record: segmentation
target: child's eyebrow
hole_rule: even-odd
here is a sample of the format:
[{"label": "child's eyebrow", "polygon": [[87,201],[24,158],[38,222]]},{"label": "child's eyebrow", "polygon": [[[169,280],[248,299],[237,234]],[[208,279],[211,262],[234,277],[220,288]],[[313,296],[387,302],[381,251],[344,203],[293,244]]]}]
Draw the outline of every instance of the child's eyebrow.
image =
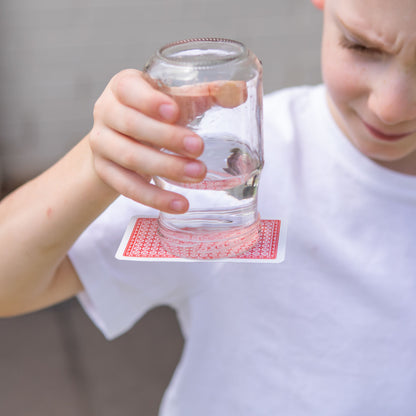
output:
[{"label": "child's eyebrow", "polygon": [[338,17],[336,15],[335,20],[337,25],[346,38],[352,41],[357,42],[365,46],[374,48],[382,50],[388,52],[393,52],[389,46],[385,43],[379,39],[375,38],[368,37],[368,36],[349,26]]}]

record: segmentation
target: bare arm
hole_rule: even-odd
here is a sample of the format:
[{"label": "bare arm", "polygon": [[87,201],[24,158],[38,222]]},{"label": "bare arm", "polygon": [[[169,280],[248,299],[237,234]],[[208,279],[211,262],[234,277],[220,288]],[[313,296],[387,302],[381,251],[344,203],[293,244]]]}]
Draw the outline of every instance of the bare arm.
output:
[{"label": "bare arm", "polygon": [[82,290],[82,285],[66,254],[73,242],[95,217],[117,196],[116,192],[102,182],[94,172],[91,161],[92,155],[86,138],[61,160],[41,175],[18,189],[3,200],[0,204],[0,281],[0,316],[9,316],[42,308],[69,298]]}]

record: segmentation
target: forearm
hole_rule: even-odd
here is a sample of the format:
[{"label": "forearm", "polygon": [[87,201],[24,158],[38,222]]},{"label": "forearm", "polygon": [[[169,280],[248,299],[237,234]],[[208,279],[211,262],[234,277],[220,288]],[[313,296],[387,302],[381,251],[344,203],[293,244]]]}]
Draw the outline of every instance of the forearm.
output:
[{"label": "forearm", "polygon": [[12,304],[21,304],[30,303],[50,286],[70,247],[82,232],[117,196],[116,192],[102,182],[94,171],[91,154],[86,137],[61,160],[41,175],[18,189],[0,203],[0,294],[0,314],[5,314]]}]

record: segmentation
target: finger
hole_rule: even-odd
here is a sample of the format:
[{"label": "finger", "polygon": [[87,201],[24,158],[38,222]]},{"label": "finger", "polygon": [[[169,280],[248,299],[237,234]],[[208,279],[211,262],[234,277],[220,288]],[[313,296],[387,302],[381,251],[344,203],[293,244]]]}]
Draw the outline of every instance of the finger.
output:
[{"label": "finger", "polygon": [[212,96],[206,95],[199,95],[200,91],[194,91],[195,95],[184,95],[182,90],[180,94],[176,95],[172,95],[172,97],[175,101],[179,108],[179,116],[176,122],[178,125],[185,126],[190,123],[194,120],[199,116],[203,114],[212,107],[215,103]]},{"label": "finger", "polygon": [[108,108],[101,109],[105,115],[100,118],[105,119],[106,126],[124,135],[145,143],[152,147],[163,148],[183,156],[195,158],[200,156],[203,152],[204,146],[203,140],[193,132],[180,126],[173,125],[156,120],[145,115],[140,112],[116,102],[108,102]]},{"label": "finger", "polygon": [[123,104],[139,111],[155,119],[171,123],[176,121],[179,113],[178,107],[174,100],[158,89],[155,82],[138,70],[129,69],[120,72],[114,76],[110,83],[110,87],[111,91],[119,102]]},{"label": "finger", "polygon": [[124,168],[137,173],[145,177],[159,176],[179,182],[199,182],[206,176],[206,167],[201,161],[166,153],[136,141],[115,131],[108,129],[102,129],[99,135],[90,134],[91,147],[95,154],[99,154],[103,158],[110,160]]},{"label": "finger", "polygon": [[107,159],[100,158],[96,158],[95,163],[95,168],[101,179],[114,189],[119,193],[135,201],[164,212],[173,213],[183,213],[188,210],[189,204],[186,198],[179,194],[163,190],[156,186],[150,183],[145,179],[139,175],[120,166],[115,164]]}]

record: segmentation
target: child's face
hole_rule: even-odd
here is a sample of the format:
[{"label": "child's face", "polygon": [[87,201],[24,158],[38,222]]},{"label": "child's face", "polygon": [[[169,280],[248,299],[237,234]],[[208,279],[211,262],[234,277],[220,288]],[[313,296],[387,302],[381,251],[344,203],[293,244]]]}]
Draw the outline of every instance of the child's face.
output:
[{"label": "child's face", "polygon": [[322,51],[322,61],[323,77],[328,89],[330,109],[337,123],[351,141],[363,154],[385,166],[398,171],[416,175],[416,0],[315,0],[324,3],[324,25]]}]

